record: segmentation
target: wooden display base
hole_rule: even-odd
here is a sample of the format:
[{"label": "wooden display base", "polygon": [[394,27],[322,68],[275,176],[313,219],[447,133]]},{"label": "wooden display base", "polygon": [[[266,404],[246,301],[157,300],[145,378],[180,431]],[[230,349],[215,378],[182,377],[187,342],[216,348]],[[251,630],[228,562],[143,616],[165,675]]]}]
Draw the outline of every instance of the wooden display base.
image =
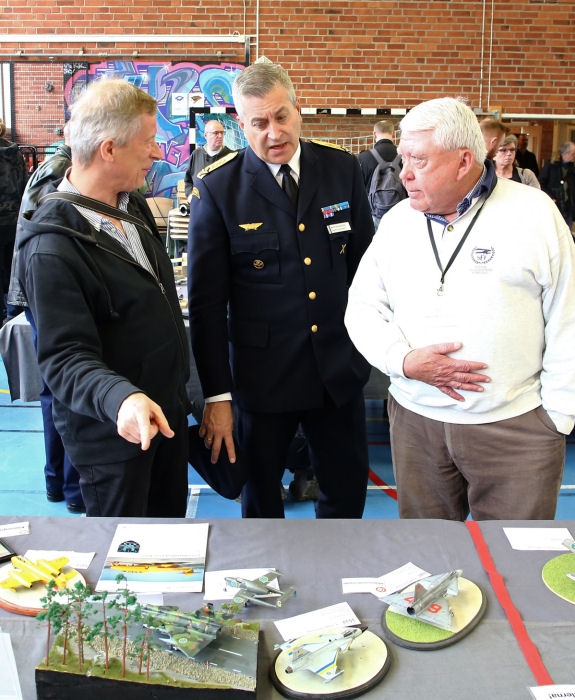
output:
[{"label": "wooden display base", "polygon": [[171,687],[163,685],[103,678],[94,676],[88,677],[84,675],[37,668],[35,677],[38,700],[100,700],[104,699],[109,700],[174,700],[178,698],[188,698],[192,697],[196,700],[253,700],[255,696],[255,691],[227,688],[183,687]]},{"label": "wooden display base", "polygon": [[[40,599],[46,595],[47,586],[38,580],[29,589],[25,588],[19,588],[15,590],[0,588],[0,607],[17,614],[28,616],[36,616],[42,609],[42,603]],[[67,582],[67,588],[72,588],[76,583],[80,582],[85,585],[85,579],[80,573],[76,572],[78,574]],[[0,580],[6,578],[13,567],[10,562],[0,568]],[[64,566],[61,572],[65,574],[74,570],[68,566]]]},{"label": "wooden display base", "polygon": [[[326,681],[307,669],[298,670],[289,674],[284,671],[290,663],[290,657],[286,652],[280,651],[270,666],[270,679],[278,691],[288,697],[306,699],[331,700],[356,697],[368,691],[380,682],[390,668],[391,660],[387,646],[383,640],[368,630],[366,630],[354,640],[349,650],[338,656],[338,667],[345,672],[330,681]],[[302,637],[297,642],[306,643],[314,643],[321,639],[319,635],[338,631],[334,629],[329,629]]]},{"label": "wooden display base", "polygon": [[[383,631],[386,638],[396,644],[410,649],[425,650],[433,650],[443,648],[459,641],[475,628],[481,619],[486,609],[486,597],[478,585],[460,576],[458,580],[459,590],[457,596],[448,596],[448,601],[453,614],[451,630],[444,630],[427,623],[399,614],[393,606],[388,606],[384,612],[382,618]],[[411,584],[402,592],[408,594],[414,590],[415,584]]]},{"label": "wooden display base", "polygon": [[545,564],[542,570],[542,577],[545,584],[555,595],[572,604],[575,604],[575,581],[567,577],[567,573],[575,574],[575,556],[571,553],[567,553],[555,557]]}]

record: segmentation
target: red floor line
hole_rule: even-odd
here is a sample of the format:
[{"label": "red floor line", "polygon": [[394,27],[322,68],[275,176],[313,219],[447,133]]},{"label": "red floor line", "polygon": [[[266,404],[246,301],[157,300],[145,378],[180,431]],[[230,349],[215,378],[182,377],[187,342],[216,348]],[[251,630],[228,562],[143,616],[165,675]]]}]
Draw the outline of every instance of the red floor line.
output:
[{"label": "red floor line", "polygon": [[376,485],[380,487],[385,487],[381,490],[392,498],[397,501],[397,491],[391,487],[378,476],[374,471],[370,469],[369,473],[369,477],[372,482]]},{"label": "red floor line", "polygon": [[495,593],[504,610],[521,650],[535,678],[538,685],[553,685],[553,681],[544,665],[538,650],[531,640],[520,615],[512,601],[502,577],[497,570],[477,521],[466,521],[466,522],[482,564],[489,577]]}]

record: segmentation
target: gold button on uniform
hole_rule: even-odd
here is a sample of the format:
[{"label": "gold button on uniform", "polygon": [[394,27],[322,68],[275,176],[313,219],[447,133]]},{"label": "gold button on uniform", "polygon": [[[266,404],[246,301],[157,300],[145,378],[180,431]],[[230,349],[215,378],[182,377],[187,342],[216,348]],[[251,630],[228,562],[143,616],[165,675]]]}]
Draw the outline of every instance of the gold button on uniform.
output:
[{"label": "gold button on uniform", "polygon": [[311,329],[312,333],[316,333],[318,330],[318,326],[314,324],[314,325],[311,326]]},{"label": "gold button on uniform", "polygon": [[313,291],[311,291],[308,295],[309,299],[311,300],[315,300],[316,298],[316,293]]},{"label": "gold button on uniform", "polygon": [[305,258],[304,259],[304,264],[308,266],[310,266],[312,262],[311,258],[307,257]]},{"label": "gold button on uniform", "polygon": [[305,224],[301,223],[300,223],[298,227],[299,231],[301,231],[301,232],[305,231]]},{"label": "gold button on uniform", "polygon": [[264,263],[263,261],[259,259],[255,259],[253,262],[253,264],[254,268],[258,269],[262,269],[264,267]]},{"label": "gold button on uniform", "polygon": [[448,224],[447,229],[449,232],[453,231],[453,225],[449,225]]}]

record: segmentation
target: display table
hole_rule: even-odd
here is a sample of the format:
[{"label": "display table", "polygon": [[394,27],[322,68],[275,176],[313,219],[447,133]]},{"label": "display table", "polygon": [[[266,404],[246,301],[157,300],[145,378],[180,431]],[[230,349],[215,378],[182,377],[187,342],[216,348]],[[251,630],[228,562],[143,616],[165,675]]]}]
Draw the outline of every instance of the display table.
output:
[{"label": "display table", "polygon": [[10,394],[12,401],[19,399],[26,402],[38,401],[40,392],[43,387],[33,342],[33,333],[32,328],[26,319],[25,314],[21,313],[5,325],[0,331],[0,353],[6,369]]},{"label": "display table", "polygon": [[[274,566],[283,573],[282,586],[295,586],[298,594],[278,610],[250,606],[241,617],[261,622],[262,635],[258,676],[258,700],[281,697],[268,680],[268,667],[274,655],[273,644],[282,641],[272,621],[344,601],[349,603],[363,624],[380,636],[383,604],[369,594],[342,595],[341,577],[375,577],[411,561],[435,574],[461,567],[464,576],[480,585],[487,595],[487,612],[478,627],[459,643],[439,651],[414,651],[390,645],[393,666],[380,685],[363,696],[370,699],[481,700],[518,700],[531,697],[526,689],[537,684],[493,591],[466,524],[435,520],[210,520],[207,560],[207,570]],[[575,521],[513,522],[481,522],[480,528],[497,567],[504,578],[510,594],[555,684],[575,681],[572,662],[575,633],[575,607],[554,596],[541,581],[541,568],[556,552],[519,552],[512,550],[501,528],[505,526],[567,527],[575,535]],[[96,584],[110,542],[119,519],[18,518],[2,516],[0,524],[29,519],[31,534],[6,539],[19,554],[30,548],[96,551],[96,555],[85,575],[90,585]],[[43,656],[45,636],[37,621],[0,610],[0,627],[11,635],[25,700],[35,699],[34,668]],[[202,604],[203,594],[165,595],[165,602],[191,611]],[[178,522],[176,520],[145,520],[136,522]]]}]

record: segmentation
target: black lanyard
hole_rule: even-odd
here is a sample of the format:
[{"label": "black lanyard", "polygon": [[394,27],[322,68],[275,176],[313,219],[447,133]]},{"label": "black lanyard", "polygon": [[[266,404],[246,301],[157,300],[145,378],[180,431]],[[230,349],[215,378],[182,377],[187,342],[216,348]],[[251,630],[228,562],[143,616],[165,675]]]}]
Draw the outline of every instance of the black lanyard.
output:
[{"label": "black lanyard", "polygon": [[438,296],[443,294],[443,286],[446,274],[456,258],[472,229],[487,200],[485,199],[474,216],[459,242],[447,264],[447,266],[443,270],[438,252],[429,218],[427,218],[427,225],[429,237],[437,265],[441,273],[440,285],[437,291]]}]

